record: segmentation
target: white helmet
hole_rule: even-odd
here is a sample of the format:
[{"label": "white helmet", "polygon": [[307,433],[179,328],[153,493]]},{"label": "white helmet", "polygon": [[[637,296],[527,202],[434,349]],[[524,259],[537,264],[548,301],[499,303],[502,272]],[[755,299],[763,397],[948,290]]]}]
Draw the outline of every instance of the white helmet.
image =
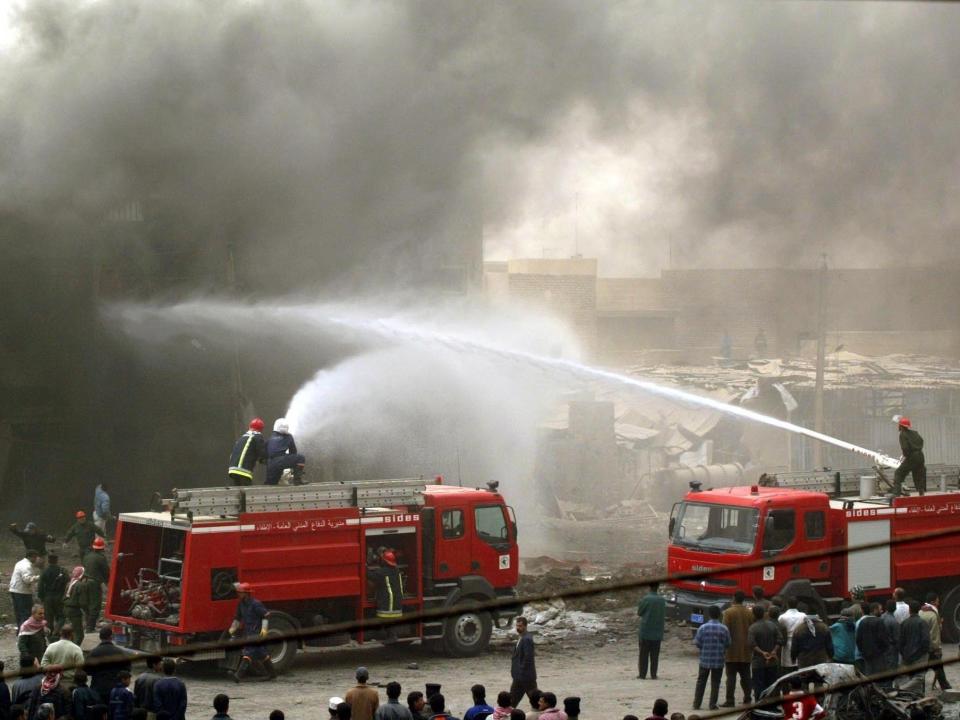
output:
[{"label": "white helmet", "polygon": [[273,428],[274,432],[285,433],[289,433],[289,426],[288,421],[284,418],[278,418],[275,422]]},{"label": "white helmet", "polygon": [[898,414],[894,414],[891,419],[893,424],[899,424],[902,418],[902,415]]},{"label": "white helmet", "polygon": [[328,705],[330,711],[335,711],[338,705],[344,702],[343,698],[337,697],[330,697]]}]

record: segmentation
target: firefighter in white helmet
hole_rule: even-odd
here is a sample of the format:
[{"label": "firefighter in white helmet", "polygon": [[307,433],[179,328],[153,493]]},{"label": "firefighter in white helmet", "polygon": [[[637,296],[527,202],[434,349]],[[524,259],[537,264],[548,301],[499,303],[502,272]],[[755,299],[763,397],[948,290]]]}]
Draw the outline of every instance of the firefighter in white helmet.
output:
[{"label": "firefighter in white helmet", "polygon": [[267,469],[265,485],[277,485],[282,477],[284,470],[291,469],[293,474],[293,484],[298,485],[302,484],[305,462],[305,457],[297,451],[296,443],[290,432],[289,424],[286,418],[279,418],[274,422],[273,434],[267,442]]}]

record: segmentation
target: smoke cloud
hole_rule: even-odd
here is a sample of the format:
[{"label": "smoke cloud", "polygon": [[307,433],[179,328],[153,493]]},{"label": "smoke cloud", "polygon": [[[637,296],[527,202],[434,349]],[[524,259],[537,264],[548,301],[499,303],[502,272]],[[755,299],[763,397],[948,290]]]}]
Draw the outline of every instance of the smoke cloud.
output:
[{"label": "smoke cloud", "polygon": [[[248,404],[273,414],[319,368],[356,373],[349,338],[306,350],[301,328],[277,316],[268,339],[224,351],[229,344],[190,328],[149,349],[107,331],[96,312],[106,300],[142,298],[176,301],[204,292],[249,298],[289,294],[348,298],[382,291],[416,293],[477,280],[483,246],[488,257],[598,254],[604,274],[654,273],[662,266],[812,265],[822,251],[837,265],[956,262],[957,211],[959,7],[926,3],[654,2],[585,3],[575,0],[508,2],[185,0],[22,0],[0,61],[0,294],[5,310],[0,370],[18,484],[125,476],[165,486],[220,476],[237,388],[226,368],[239,367]],[[179,432],[178,452],[161,452],[156,438]]]}]

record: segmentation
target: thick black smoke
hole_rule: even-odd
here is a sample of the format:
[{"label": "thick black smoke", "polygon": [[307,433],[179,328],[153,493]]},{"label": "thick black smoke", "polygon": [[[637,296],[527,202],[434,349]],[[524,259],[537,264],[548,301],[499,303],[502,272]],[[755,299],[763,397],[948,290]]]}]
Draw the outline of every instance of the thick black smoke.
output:
[{"label": "thick black smoke", "polygon": [[[556,158],[586,142],[656,167],[646,211],[612,209],[595,237],[582,237],[581,251],[609,258],[614,268],[661,259],[668,235],[683,265],[811,264],[822,249],[848,262],[939,262],[956,260],[958,152],[960,8],[922,4],[731,2],[399,2],[27,0],[17,16],[18,45],[0,61],[0,298],[3,302],[0,449],[7,448],[5,484],[22,491],[38,476],[69,484],[68,500],[83,503],[95,478],[136,486],[185,484],[223,468],[224,436],[231,436],[236,387],[225,368],[233,364],[192,336],[166,351],[134,349],[99,324],[97,310],[104,300],[135,297],[173,299],[200,291],[248,296],[319,292],[336,298],[377,288],[449,287],[477,277],[484,226],[495,236],[516,224],[531,195],[543,190],[527,170],[531,149],[548,147]],[[239,347],[247,400],[259,409],[277,411],[317,366],[296,357],[296,328],[281,328],[290,335],[279,360],[277,347]],[[578,112],[589,116],[589,135],[572,138],[563,131]],[[516,254],[535,253],[541,244],[535,236],[506,249]],[[569,196],[559,192],[553,211],[569,212]]]}]

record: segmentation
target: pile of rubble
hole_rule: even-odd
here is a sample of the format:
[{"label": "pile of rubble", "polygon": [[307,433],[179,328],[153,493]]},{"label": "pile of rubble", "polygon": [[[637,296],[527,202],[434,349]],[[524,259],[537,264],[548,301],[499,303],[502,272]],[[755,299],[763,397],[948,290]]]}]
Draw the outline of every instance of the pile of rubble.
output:
[{"label": "pile of rubble", "polygon": [[[548,641],[563,639],[576,634],[595,635],[607,629],[607,623],[599,614],[572,609],[560,598],[545,602],[539,602],[524,606],[522,615],[529,620],[529,629],[537,638]],[[510,629],[494,630],[495,637],[512,638]]]}]

